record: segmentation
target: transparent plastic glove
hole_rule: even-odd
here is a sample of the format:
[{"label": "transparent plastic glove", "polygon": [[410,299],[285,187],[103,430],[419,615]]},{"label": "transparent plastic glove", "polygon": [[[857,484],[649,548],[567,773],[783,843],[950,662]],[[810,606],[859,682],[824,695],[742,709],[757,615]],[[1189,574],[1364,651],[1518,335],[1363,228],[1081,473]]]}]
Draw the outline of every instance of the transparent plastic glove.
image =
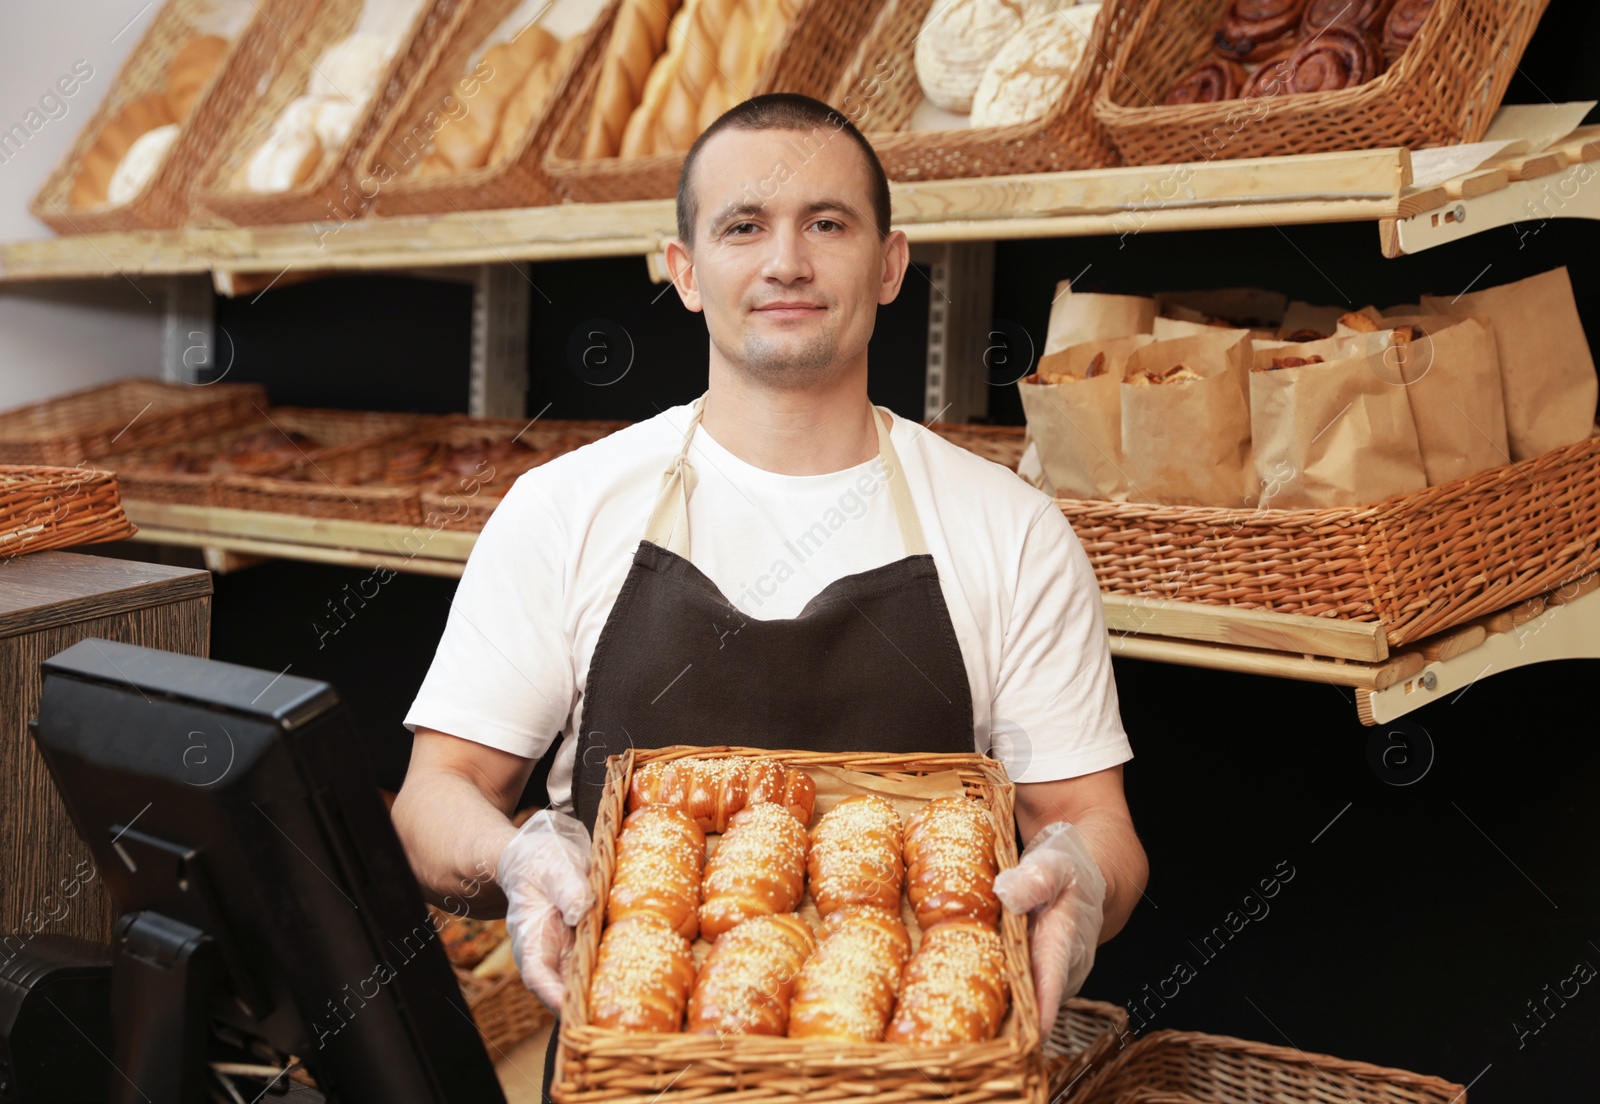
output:
[{"label": "transparent plastic glove", "polygon": [[1011,912],[1030,913],[1030,945],[1043,1034],[1048,1037],[1064,1000],[1079,993],[1093,965],[1104,917],[1105,880],[1077,827],[1067,822],[1055,822],[1041,829],[1025,849],[1017,865],[998,874],[993,885],[998,898]]},{"label": "transparent plastic glove", "polygon": [[565,991],[565,971],[575,939],[573,928],[596,901],[588,876],[590,837],[579,821],[565,814],[542,810],[529,819],[504,847],[496,871],[496,880],[508,901],[506,921],[514,958],[525,984],[553,1011],[559,1014]]}]

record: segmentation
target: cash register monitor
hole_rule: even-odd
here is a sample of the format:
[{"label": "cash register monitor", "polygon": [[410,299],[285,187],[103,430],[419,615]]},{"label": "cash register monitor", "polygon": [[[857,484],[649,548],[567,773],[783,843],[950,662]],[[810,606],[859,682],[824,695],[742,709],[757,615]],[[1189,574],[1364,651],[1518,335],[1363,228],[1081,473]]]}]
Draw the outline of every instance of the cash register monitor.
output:
[{"label": "cash register monitor", "polygon": [[43,662],[43,695],[33,734],[78,832],[90,847],[113,904],[113,1099],[203,1101],[216,1090],[212,1070],[282,1069],[290,1057],[301,1060],[327,1101],[503,1102],[504,1097],[346,713],[332,687],[319,681],[90,638]]}]

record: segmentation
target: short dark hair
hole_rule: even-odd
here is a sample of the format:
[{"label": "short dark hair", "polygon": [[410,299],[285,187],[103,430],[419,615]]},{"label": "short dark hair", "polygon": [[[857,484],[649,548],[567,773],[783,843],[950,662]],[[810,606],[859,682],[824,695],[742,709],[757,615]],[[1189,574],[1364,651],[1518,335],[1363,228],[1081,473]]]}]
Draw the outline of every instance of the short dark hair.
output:
[{"label": "short dark hair", "polygon": [[679,238],[691,249],[694,243],[694,224],[699,214],[691,185],[693,170],[703,146],[715,135],[724,130],[796,130],[808,132],[823,128],[846,134],[859,146],[868,168],[873,212],[879,237],[886,237],[890,233],[891,205],[887,177],[875,150],[855,125],[840,112],[823,102],[803,94],[778,92],[760,95],[737,104],[719,117],[698,136],[685,156],[678,180],[676,199],[676,221]]}]

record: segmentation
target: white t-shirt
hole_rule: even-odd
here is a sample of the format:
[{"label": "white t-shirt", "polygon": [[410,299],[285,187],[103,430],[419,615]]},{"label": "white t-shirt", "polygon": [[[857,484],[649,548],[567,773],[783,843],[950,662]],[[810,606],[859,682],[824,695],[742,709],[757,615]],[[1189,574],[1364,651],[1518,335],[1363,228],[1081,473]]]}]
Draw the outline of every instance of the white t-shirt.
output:
[{"label": "white t-shirt", "polygon": [[[520,476],[486,524],[465,567],[436,655],[405,721],[531,758],[541,757],[558,732],[563,737],[547,783],[553,805],[567,808],[590,659],[642,537],[666,468],[681,447],[691,408],[684,404],[557,458]],[[1119,714],[1101,602],[1089,562],[1067,520],[1050,499],[1008,470],[944,440],[916,423],[895,417],[891,429],[966,667],[974,713],[974,750],[999,759],[1015,782],[1050,781],[1107,769],[1133,756]],[[726,450],[699,425],[688,458],[699,477],[689,501],[690,559],[747,618],[792,618],[829,582],[904,558],[905,552],[881,459],[825,475],[788,476],[753,467]]]}]

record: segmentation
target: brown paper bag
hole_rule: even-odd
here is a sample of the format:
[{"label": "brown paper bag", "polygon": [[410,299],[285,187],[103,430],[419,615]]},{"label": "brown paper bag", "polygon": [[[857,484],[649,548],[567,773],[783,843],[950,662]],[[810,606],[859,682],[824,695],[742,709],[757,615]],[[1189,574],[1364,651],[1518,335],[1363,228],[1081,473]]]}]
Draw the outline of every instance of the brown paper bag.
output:
[{"label": "brown paper bag", "polygon": [[1143,371],[1159,375],[1182,363],[1203,378],[1140,386],[1127,381],[1122,385],[1121,436],[1123,467],[1136,500],[1166,504],[1235,507],[1253,504],[1256,479],[1250,451],[1249,372],[1253,359],[1248,331],[1211,329],[1207,332],[1148,344],[1130,353],[1124,371],[1125,379],[1137,379]]},{"label": "brown paper bag", "polygon": [[1496,337],[1506,423],[1512,460],[1522,460],[1585,439],[1594,420],[1598,387],[1594,362],[1578,312],[1565,266],[1524,280],[1455,297],[1423,296],[1421,307],[1425,313],[1471,316],[1489,321]]},{"label": "brown paper bag", "polygon": [[1510,462],[1510,457],[1496,343],[1492,328],[1479,319],[1437,315],[1385,316],[1386,326],[1418,326],[1425,335],[1409,345],[1397,343],[1393,329],[1366,336],[1364,344],[1372,368],[1386,381],[1405,390],[1416,427],[1428,483],[1435,486]]},{"label": "brown paper bag", "polygon": [[1052,302],[1043,355],[1047,356],[1067,348],[1087,342],[1150,333],[1156,310],[1155,300],[1144,297],[1071,292],[1070,280],[1058,282],[1056,298]]},{"label": "brown paper bag", "polygon": [[1225,322],[1242,329],[1271,329],[1275,334],[1288,306],[1287,296],[1280,292],[1256,288],[1224,288],[1197,291],[1160,293],[1156,298],[1159,313],[1164,316],[1191,321]]},{"label": "brown paper bag", "polygon": [[[1250,383],[1252,446],[1263,508],[1321,508],[1359,505],[1424,488],[1428,485],[1406,390],[1382,380],[1357,344],[1337,337],[1316,342],[1255,348]],[[1269,370],[1275,357],[1323,355],[1324,363]]]},{"label": "brown paper bag", "polygon": [[1154,340],[1148,335],[1137,335],[1079,345],[1044,357],[1038,366],[1039,373],[1068,372],[1081,376],[1096,353],[1106,353],[1105,373],[1075,382],[1055,384],[1042,383],[1038,374],[1024,378],[1018,385],[1029,434],[1035,443],[1043,472],[1059,497],[1129,501],[1130,487],[1122,466],[1120,396],[1123,363],[1132,351]]},{"label": "brown paper bag", "polygon": [[1347,308],[1339,306],[1321,306],[1302,301],[1290,301],[1278,329],[1278,339],[1288,341],[1291,335],[1304,330],[1311,330],[1330,337],[1335,331],[1338,319],[1347,312]]}]

